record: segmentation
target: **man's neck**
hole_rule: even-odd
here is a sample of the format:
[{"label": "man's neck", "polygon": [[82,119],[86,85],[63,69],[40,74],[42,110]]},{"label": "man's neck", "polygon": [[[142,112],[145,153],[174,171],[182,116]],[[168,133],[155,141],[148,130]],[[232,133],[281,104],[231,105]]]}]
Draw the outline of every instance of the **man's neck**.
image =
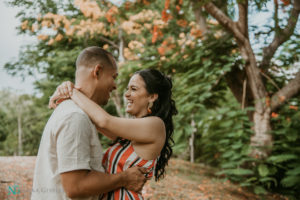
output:
[{"label": "man's neck", "polygon": [[[91,99],[92,99],[93,95],[93,93],[94,93],[92,88],[89,87],[90,84],[81,82],[77,81],[79,82],[76,81],[75,84],[76,85],[80,86],[80,91],[86,96]],[[84,86],[86,87],[83,87]]]}]

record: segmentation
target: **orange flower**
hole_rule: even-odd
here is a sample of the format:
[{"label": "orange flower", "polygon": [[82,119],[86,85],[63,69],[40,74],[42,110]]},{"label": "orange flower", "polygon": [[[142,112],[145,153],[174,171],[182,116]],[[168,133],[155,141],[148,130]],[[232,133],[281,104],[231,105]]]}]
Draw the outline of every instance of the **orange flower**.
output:
[{"label": "orange flower", "polygon": [[179,20],[178,19],[176,23],[180,26],[183,27],[186,27],[188,23],[186,20],[182,19]]},{"label": "orange flower", "polygon": [[149,5],[151,3],[146,0],[143,0],[143,2],[145,5]]},{"label": "orange flower", "polygon": [[183,0],[179,0],[179,1],[180,6],[183,2]]},{"label": "orange flower", "polygon": [[290,105],[289,108],[293,110],[296,110],[297,112],[298,108],[297,106]]},{"label": "orange flower", "polygon": [[48,39],[48,35],[39,35],[37,36],[38,40],[47,40]]},{"label": "orange flower", "polygon": [[163,36],[163,34],[160,30],[157,25],[154,25],[153,27],[152,36],[153,34],[152,39],[152,43],[155,43],[157,40],[157,38]]},{"label": "orange flower", "polygon": [[286,6],[290,4],[290,0],[281,0],[285,6]]},{"label": "orange flower", "polygon": [[55,38],[55,41],[61,41],[63,39],[63,35],[62,34],[58,34]]},{"label": "orange flower", "polygon": [[280,115],[274,112],[272,112],[271,116],[272,118],[276,118]]},{"label": "orange flower", "polygon": [[24,30],[28,28],[28,20],[26,20],[22,22],[21,29]]},{"label": "orange flower", "polygon": [[108,11],[105,16],[107,20],[109,23],[113,23],[114,22],[114,18],[112,16]]},{"label": "orange flower", "polygon": [[165,8],[166,10],[169,9],[170,0],[165,0]]},{"label": "orange flower", "polygon": [[168,43],[165,39],[162,44],[163,46],[167,46]]},{"label": "orange flower", "polygon": [[165,55],[166,48],[164,47],[166,46],[162,46],[158,48],[158,51],[160,55]]},{"label": "orange flower", "polygon": [[167,13],[166,9],[165,8],[162,12],[162,19],[165,23],[166,22],[173,17],[171,15]]},{"label": "orange flower", "polygon": [[192,28],[191,31],[191,35],[195,37],[196,38],[198,38],[202,36],[202,31],[200,29]]},{"label": "orange flower", "polygon": [[172,51],[171,50],[176,47],[175,45],[170,43],[170,39],[167,39],[163,41],[161,46],[157,49],[158,51],[161,56],[166,55],[164,54],[168,51]]},{"label": "orange flower", "polygon": [[177,12],[179,12],[181,8],[179,5],[176,5]]},{"label": "orange flower", "polygon": [[153,31],[152,36],[153,34],[152,39],[152,43],[155,43],[157,39],[158,35],[158,29],[157,31],[158,27],[155,25],[154,24]]},{"label": "orange flower", "polygon": [[48,45],[52,45],[54,43],[54,39],[52,38],[48,41]]},{"label": "orange flower", "polygon": [[114,6],[110,8],[105,15],[106,18],[109,23],[114,23],[116,21],[115,17],[112,16],[117,13],[118,13],[118,8],[115,6]]}]

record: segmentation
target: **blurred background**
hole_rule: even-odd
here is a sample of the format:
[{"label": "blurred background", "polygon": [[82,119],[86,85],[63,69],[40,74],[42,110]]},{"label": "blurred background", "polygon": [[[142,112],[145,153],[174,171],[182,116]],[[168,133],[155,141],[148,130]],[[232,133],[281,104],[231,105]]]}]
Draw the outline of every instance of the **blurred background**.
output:
[{"label": "blurred background", "polygon": [[[0,155],[3,166],[18,162],[15,156],[36,156],[43,129],[52,111],[47,108],[49,97],[60,83],[67,80],[74,81],[75,61],[80,51],[89,46],[99,46],[114,54],[119,66],[118,87],[105,109],[111,114],[126,117],[123,95],[130,77],[135,71],[146,68],[156,68],[171,77],[173,81],[173,97],[179,112],[174,121],[175,127],[172,165],[169,173],[179,179],[167,179],[161,183],[150,182],[146,196],[150,199],[277,199],[300,199],[300,112],[298,108],[300,101],[300,27],[299,18],[300,4],[299,0],[261,0],[237,1],[233,0],[219,1],[173,0],[96,1],[92,0],[6,0],[0,2],[1,30],[0,69]],[[179,184],[178,188],[168,192],[163,186],[170,182]],[[103,146],[107,148],[110,142],[100,135]],[[30,157],[30,163],[28,169],[34,169],[34,157]],[[232,183],[226,194],[222,194],[223,189]],[[7,183],[2,170],[1,183]],[[189,188],[179,186],[191,184]],[[240,196],[229,196],[236,193]],[[11,179],[9,183],[17,182]],[[214,187],[219,184],[220,188]]]}]

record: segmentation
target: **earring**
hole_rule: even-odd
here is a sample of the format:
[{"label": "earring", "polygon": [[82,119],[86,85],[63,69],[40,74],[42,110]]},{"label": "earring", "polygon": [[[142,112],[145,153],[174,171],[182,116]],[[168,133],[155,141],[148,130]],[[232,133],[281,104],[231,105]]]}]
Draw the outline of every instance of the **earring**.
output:
[{"label": "earring", "polygon": [[147,110],[148,114],[152,114],[152,110],[151,109],[153,105],[153,102],[149,102]]}]

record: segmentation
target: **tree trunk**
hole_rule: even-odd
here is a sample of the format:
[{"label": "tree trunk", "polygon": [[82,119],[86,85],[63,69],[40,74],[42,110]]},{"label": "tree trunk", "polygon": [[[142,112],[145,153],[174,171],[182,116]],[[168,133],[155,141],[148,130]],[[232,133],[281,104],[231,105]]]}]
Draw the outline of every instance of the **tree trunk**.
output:
[{"label": "tree trunk", "polygon": [[18,156],[22,156],[23,154],[22,139],[22,123],[21,119],[22,121],[21,115],[21,111],[19,111],[18,116]]},{"label": "tree trunk", "polygon": [[267,157],[270,152],[273,142],[271,134],[271,130],[270,119],[271,109],[267,102],[268,96],[256,61],[255,56],[251,47],[249,39],[247,39],[240,47],[241,53],[243,58],[246,62],[245,67],[247,78],[249,82],[252,94],[254,98],[254,103],[255,109],[253,117],[254,127],[254,134],[251,138],[250,146],[252,147],[251,156],[258,158],[262,158]]},{"label": "tree trunk", "polygon": [[118,114],[120,117],[124,117],[124,116],[121,109],[122,109],[122,105],[121,101],[120,96],[117,90],[115,90],[112,94],[112,99],[114,104],[116,108],[116,110]]},{"label": "tree trunk", "polygon": [[124,45],[123,35],[123,31],[122,28],[119,28],[119,35],[118,35],[120,43],[119,44],[119,54],[118,61],[122,63],[123,61],[124,63],[125,59],[123,55]]},{"label": "tree trunk", "polygon": [[194,163],[194,156],[195,158],[194,149],[195,133],[197,129],[196,130],[194,118],[192,117],[191,125],[192,129],[192,133],[190,138],[189,138],[190,154],[190,162],[193,163]]},{"label": "tree trunk", "polygon": [[251,155],[251,156],[257,158],[264,158],[268,156],[268,155],[271,151],[273,142],[272,135],[270,134],[271,130],[270,119],[270,108],[269,108],[262,112],[256,110],[253,117],[254,121],[254,134],[251,138],[251,142],[250,144],[252,148]]},{"label": "tree trunk", "polygon": [[197,2],[193,2],[193,9],[195,17],[197,24],[202,32],[202,35],[204,35],[204,37],[207,32],[207,27],[206,18],[203,14],[202,7],[201,5],[196,3]]},{"label": "tree trunk", "polygon": [[[124,117],[124,114],[122,112],[122,103],[120,97],[120,96],[117,90],[115,90],[112,94],[112,99],[115,106],[117,112],[120,117]],[[119,49],[118,63],[121,63],[125,61],[125,59],[123,55],[124,45],[123,35],[123,31],[122,28],[119,28],[119,35],[118,33],[119,42],[118,51]]]}]

